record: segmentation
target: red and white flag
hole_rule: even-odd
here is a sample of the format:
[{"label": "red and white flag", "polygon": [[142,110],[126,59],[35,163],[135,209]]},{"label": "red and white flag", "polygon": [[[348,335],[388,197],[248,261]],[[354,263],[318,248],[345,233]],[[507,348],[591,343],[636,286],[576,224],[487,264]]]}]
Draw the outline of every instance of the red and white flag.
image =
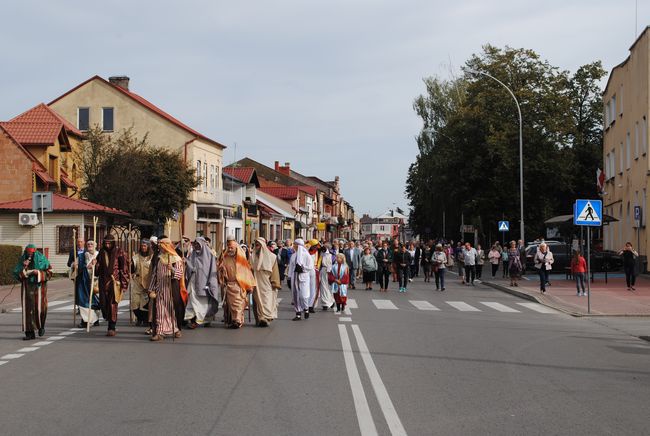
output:
[{"label": "red and white flag", "polygon": [[604,193],[605,177],[605,172],[603,171],[599,168],[597,168],[596,175],[598,191],[600,194]]}]

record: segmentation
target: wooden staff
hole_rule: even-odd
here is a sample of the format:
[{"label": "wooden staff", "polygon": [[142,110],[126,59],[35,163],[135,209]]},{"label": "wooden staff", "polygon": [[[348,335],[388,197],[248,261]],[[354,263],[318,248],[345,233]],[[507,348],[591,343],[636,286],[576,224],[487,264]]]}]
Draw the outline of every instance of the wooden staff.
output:
[{"label": "wooden staff", "polygon": [[74,267],[78,260],[76,245],[76,229],[73,228],[73,241],[72,250],[74,258],[72,275],[73,273],[73,280],[74,288],[73,294],[74,298],[73,311],[73,327],[76,327],[76,312],[78,307],[76,303],[77,297],[76,293],[77,291],[76,287],[77,279],[77,273],[78,265],[77,268]]},{"label": "wooden staff", "polygon": [[[128,258],[129,278],[130,276],[132,257],[132,242],[131,237],[132,227],[129,223],[127,238]],[[129,305],[128,303],[130,317],[129,318],[130,325],[134,325],[134,315],[133,311],[131,307],[131,299],[132,301],[131,292],[132,294],[131,280],[129,279],[128,293],[129,295]]]},{"label": "wooden staff", "polygon": [[[88,302],[88,317],[87,324],[86,329],[88,334],[90,330],[91,321],[90,323],[92,308],[92,301],[94,294],[94,285],[95,269],[94,264],[92,267],[90,283],[89,295]],[[97,253],[97,247],[96,234],[98,218],[94,216],[93,219],[93,241],[95,244],[95,253]]]}]

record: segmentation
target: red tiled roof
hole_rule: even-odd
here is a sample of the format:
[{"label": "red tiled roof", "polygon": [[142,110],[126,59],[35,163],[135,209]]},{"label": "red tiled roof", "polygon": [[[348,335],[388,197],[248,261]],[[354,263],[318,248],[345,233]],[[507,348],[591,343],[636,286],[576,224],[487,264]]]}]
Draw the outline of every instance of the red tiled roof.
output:
[{"label": "red tiled roof", "polygon": [[78,187],[74,182],[62,168],[60,169],[61,177],[60,175],[61,182],[71,189],[78,190]]},{"label": "red tiled roof", "polygon": [[[66,134],[69,123],[63,121],[60,116],[44,104],[42,103],[36,106],[6,122],[1,123],[4,128],[19,142],[24,145],[53,145],[63,132],[64,138],[62,146],[69,145]],[[81,134],[76,129],[73,130]]]},{"label": "red tiled roof", "polygon": [[[127,212],[117,209],[111,208],[84,200],[71,198],[54,192],[53,197],[53,208],[54,212],[88,212],[108,214],[114,215],[129,216]],[[32,198],[23,200],[0,203],[0,211],[32,211]]]},{"label": "red tiled roof", "polygon": [[299,197],[299,192],[298,187],[292,186],[287,186],[283,187],[261,187],[259,188],[261,191],[278,198],[283,199],[291,200],[295,200]]},{"label": "red tiled roof", "polygon": [[223,171],[246,184],[251,183],[251,180],[255,172],[255,169],[251,167],[224,167]]},{"label": "red tiled roof", "polygon": [[32,170],[41,180],[47,184],[56,184],[55,180],[50,176],[46,168],[41,162],[37,160],[35,156],[22,145],[18,142],[16,138],[4,127],[3,123],[0,123],[0,131],[5,133],[11,140],[14,144],[32,163]]},{"label": "red tiled roof", "polygon": [[134,93],[119,86],[113,84],[99,76],[96,75],[83,82],[55,99],[48,104],[51,105],[71,93],[94,80],[99,80],[116,90],[124,94],[143,106],[169,122],[199,138],[217,145],[223,148],[226,148],[226,146],[205,136],[183,123],[144,98]]}]

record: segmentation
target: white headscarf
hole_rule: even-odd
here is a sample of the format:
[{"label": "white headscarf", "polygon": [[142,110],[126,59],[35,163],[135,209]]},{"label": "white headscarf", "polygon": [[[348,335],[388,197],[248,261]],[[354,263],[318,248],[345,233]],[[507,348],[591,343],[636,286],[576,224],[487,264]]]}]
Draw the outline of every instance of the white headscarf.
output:
[{"label": "white headscarf", "polygon": [[252,262],[251,263],[255,271],[265,271],[272,272],[274,266],[277,259],[276,255],[270,251],[267,247],[265,238],[260,237],[255,240],[261,245],[260,253],[258,254],[255,248],[252,250],[251,257]]},{"label": "white headscarf", "polygon": [[289,265],[289,276],[293,276],[295,270],[296,264],[301,265],[303,269],[303,273],[306,273],[315,268],[312,256],[308,252],[305,246],[304,240],[299,238],[293,242],[297,245],[297,249],[294,255],[291,257]]}]

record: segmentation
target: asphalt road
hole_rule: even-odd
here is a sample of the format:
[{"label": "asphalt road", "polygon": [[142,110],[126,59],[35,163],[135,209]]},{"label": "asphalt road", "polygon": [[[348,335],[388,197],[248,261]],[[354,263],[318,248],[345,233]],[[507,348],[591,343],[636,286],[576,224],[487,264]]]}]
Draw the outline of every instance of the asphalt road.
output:
[{"label": "asphalt road", "polygon": [[[261,435],[383,435],[588,434],[637,435],[650,433],[647,409],[650,402],[650,344],[629,335],[628,320],[574,318],[480,285],[464,288],[452,276],[444,294],[416,279],[406,294],[352,291],[349,314],[317,313],[308,320],[293,323],[289,292],[281,291],[280,317],[268,330],[248,326],[236,332],[219,327],[185,332],[181,340],[150,343],[140,328],[127,326],[128,314],[123,313],[116,338],[106,338],[103,326],[87,332],[73,330],[68,304],[52,302],[46,335],[38,343],[20,341],[19,313],[0,314],[0,363],[1,413],[0,434],[15,435]],[[648,322],[629,320],[637,330]]]}]

